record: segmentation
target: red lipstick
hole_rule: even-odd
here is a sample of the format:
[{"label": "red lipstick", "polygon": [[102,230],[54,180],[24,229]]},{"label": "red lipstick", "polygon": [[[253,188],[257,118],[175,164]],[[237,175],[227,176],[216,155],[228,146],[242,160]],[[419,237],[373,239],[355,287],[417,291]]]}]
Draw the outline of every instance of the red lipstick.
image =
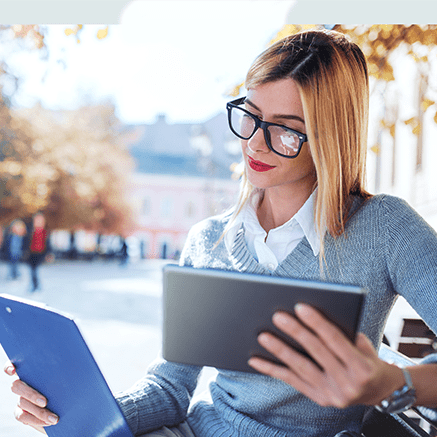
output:
[{"label": "red lipstick", "polygon": [[266,172],[276,167],[272,166],[271,166],[265,163],[258,161],[255,160],[249,156],[248,157],[248,163],[251,169],[258,172]]}]

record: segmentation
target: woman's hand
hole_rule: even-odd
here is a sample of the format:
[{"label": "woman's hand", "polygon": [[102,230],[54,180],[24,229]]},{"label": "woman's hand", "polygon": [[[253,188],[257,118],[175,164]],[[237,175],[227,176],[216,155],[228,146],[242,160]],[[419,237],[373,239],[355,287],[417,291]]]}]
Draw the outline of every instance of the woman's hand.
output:
[{"label": "woman's hand", "polygon": [[[57,416],[45,408],[44,408],[47,404],[47,400],[46,398],[19,379],[16,379],[12,384],[11,391],[19,396],[18,403],[15,412],[15,417],[19,422],[32,427],[42,433],[46,434],[46,433],[43,427],[56,424],[59,420]],[[4,368],[5,373],[13,377],[16,373],[14,365],[8,361]]]},{"label": "woman's hand", "polygon": [[262,333],[258,338],[259,343],[268,351],[280,360],[285,366],[279,365],[257,357],[250,358],[249,364],[261,373],[283,380],[320,405],[344,408],[357,404],[376,405],[404,384],[402,371],[397,367],[380,360],[370,340],[362,333],[358,334],[354,345],[340,330],[309,305],[300,304],[295,307],[296,318],[284,312],[275,313],[273,320],[276,327],[299,343],[320,367],[270,333]]}]

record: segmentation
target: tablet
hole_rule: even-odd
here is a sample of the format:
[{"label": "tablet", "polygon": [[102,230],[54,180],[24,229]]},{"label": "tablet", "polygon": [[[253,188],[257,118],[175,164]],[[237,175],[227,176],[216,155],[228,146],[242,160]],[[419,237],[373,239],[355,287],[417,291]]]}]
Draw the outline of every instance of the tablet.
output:
[{"label": "tablet", "polygon": [[305,353],[299,344],[280,332],[272,323],[272,316],[278,309],[292,314],[294,306],[299,302],[310,304],[321,312],[344,332],[348,338],[354,341],[360,319],[361,311],[366,293],[364,289],[358,286],[311,281],[228,271],[167,265],[163,269],[163,357],[168,361],[240,371],[257,373],[246,363],[251,356],[259,356],[278,363],[276,359],[257,343],[257,336],[264,331],[270,331],[301,352]]},{"label": "tablet", "polygon": [[0,343],[10,360],[15,365],[19,378],[49,398],[47,407],[60,417],[58,424],[44,428],[49,437],[133,437],[121,411],[81,334],[74,320],[69,316],[29,300],[20,299],[4,294],[0,294]]}]

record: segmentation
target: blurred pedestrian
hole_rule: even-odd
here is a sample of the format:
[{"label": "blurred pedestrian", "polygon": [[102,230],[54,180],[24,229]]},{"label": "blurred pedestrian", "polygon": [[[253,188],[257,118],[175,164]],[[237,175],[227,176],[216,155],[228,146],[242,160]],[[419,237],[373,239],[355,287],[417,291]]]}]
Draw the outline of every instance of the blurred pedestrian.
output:
[{"label": "blurred pedestrian", "polygon": [[128,246],[126,240],[127,239],[123,239],[122,245],[120,251],[120,266],[126,266],[128,262],[129,255],[128,250]]},{"label": "blurred pedestrian", "polygon": [[7,278],[12,280],[16,280],[20,276],[19,271],[19,263],[22,259],[24,246],[24,238],[26,234],[26,226],[22,220],[17,219],[11,223],[10,230],[6,237],[5,243],[6,257],[9,264],[9,272]]},{"label": "blurred pedestrian", "polygon": [[30,236],[28,252],[29,251],[28,261],[31,271],[31,281],[30,292],[34,292],[40,289],[40,283],[38,273],[38,269],[45,259],[48,251],[48,232],[46,228],[46,221],[44,215],[38,212],[33,218],[33,224]]}]

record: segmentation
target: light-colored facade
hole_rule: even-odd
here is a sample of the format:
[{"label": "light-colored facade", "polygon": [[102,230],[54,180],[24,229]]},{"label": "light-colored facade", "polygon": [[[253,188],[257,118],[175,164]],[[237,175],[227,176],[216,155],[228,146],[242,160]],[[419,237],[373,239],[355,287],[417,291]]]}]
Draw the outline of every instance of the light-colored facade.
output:
[{"label": "light-colored facade", "polygon": [[139,252],[144,258],[176,258],[182,249],[189,230],[194,224],[209,216],[223,212],[237,202],[239,182],[232,177],[231,165],[239,162],[241,158],[240,147],[236,145],[236,139],[228,128],[226,114],[221,113],[201,124],[168,124],[164,115],[159,116],[153,125],[132,126],[128,128],[135,140],[129,145],[132,155],[137,163],[137,170],[131,182],[131,198],[137,215],[134,236],[140,247]]},{"label": "light-colored facade", "polygon": [[231,179],[219,179],[136,173],[132,185],[132,196],[138,215],[138,227],[135,235],[142,246],[143,256],[150,258],[164,258],[175,257],[181,250],[189,230],[194,224],[207,217],[224,211],[235,203],[238,189],[238,182]]}]

